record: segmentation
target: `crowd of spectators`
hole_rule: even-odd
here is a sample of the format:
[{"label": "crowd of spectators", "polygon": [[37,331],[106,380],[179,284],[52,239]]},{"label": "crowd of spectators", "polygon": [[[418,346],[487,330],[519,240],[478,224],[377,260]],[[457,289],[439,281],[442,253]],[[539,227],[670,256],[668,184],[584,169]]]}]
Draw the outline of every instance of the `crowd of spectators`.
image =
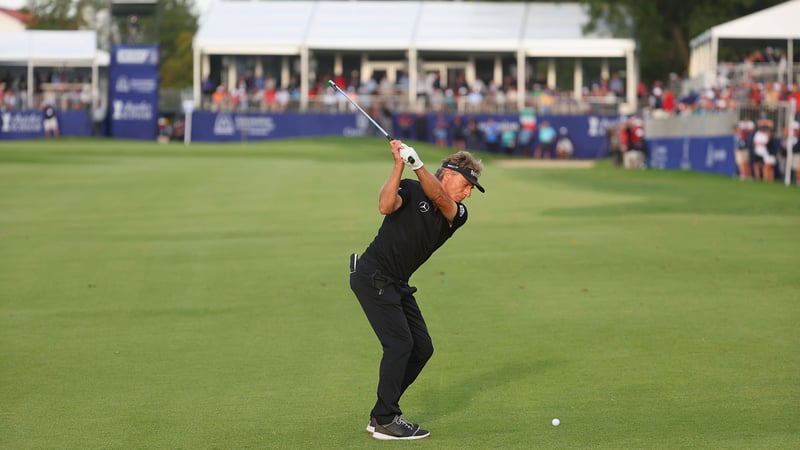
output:
[{"label": "crowd of spectators", "polygon": [[0,75],[0,104],[4,110],[41,109],[48,105],[60,110],[90,109],[92,102],[92,87],[90,77],[76,72],[56,70],[36,70],[35,75],[35,82],[33,92],[33,98],[28,98],[28,91],[27,76],[5,72]]},{"label": "crowd of spectators", "polygon": [[[350,75],[323,73],[310,83],[309,94],[309,110],[314,111],[342,112],[346,110],[347,104],[327,83],[330,79],[361,104],[368,106],[376,102],[394,111],[409,110],[423,110],[431,112],[484,113],[512,113],[518,111],[518,93],[516,79],[508,75],[500,82],[477,79],[469,84],[464,74],[454,75],[445,83],[437,71],[427,72],[418,78],[416,87],[417,97],[415,104],[408,103],[409,77],[403,72],[394,82],[385,76],[363,80],[357,70],[353,70]],[[216,83],[208,78],[202,80],[203,108],[215,111],[246,111],[279,112],[297,109],[300,99],[299,76],[291,75],[286,83],[280,83],[272,73],[259,76],[249,71],[238,78],[233,89],[229,89],[226,83]],[[581,101],[576,100],[572,91],[553,89],[542,82],[532,81],[526,84],[525,105],[537,109],[540,114],[563,113],[583,113],[590,112],[599,105],[605,105],[613,111],[624,96],[624,84],[619,75],[614,75],[611,80],[601,80],[582,90]]]}]

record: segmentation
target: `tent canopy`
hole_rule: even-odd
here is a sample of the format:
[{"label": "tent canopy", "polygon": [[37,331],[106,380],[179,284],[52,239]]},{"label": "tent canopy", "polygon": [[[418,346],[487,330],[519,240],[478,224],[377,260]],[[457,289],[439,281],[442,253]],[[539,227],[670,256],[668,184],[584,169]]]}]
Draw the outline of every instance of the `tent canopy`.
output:
[{"label": "tent canopy", "polygon": [[713,27],[691,41],[692,49],[712,39],[800,39],[800,28],[796,22],[800,16],[800,0],[792,0]]},{"label": "tent canopy", "polygon": [[0,63],[26,65],[30,64],[39,66],[44,65],[73,66],[89,66],[93,65],[98,54],[96,31],[62,31],[40,30],[19,31],[3,32],[0,41]]},{"label": "tent canopy", "polygon": [[[586,9],[577,3],[380,1],[300,1],[236,2],[219,1],[213,4],[206,14],[194,39],[194,51],[204,54],[232,55],[299,54],[304,47],[311,50],[364,51],[405,51],[412,49],[424,51],[475,52],[499,52],[514,53],[523,49],[528,56],[553,56],[548,46],[567,50],[568,56],[603,57],[622,57],[634,44],[632,40],[613,39],[601,34],[583,34],[583,27],[589,19]],[[594,45],[601,40],[604,45]]]},{"label": "tent canopy", "polygon": [[[793,40],[800,39],[800,27],[796,24],[800,14],[800,0],[791,0],[740,18],[712,27],[691,41],[691,52],[689,72],[690,77],[701,82],[705,86],[712,85],[716,77],[718,63],[719,39],[742,39],[787,40],[787,54],[789,67],[792,67],[792,50]],[[791,69],[789,75],[791,80]]]}]

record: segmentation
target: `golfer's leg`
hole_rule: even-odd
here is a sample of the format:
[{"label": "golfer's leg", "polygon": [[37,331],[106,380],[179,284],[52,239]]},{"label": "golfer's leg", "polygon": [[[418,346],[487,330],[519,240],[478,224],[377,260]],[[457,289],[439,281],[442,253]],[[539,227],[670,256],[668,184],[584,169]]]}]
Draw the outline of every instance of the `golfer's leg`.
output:
[{"label": "golfer's leg", "polygon": [[398,404],[402,394],[407,362],[412,352],[413,341],[400,300],[399,294],[393,287],[387,286],[379,296],[378,291],[371,286],[366,286],[362,289],[354,290],[359,301],[369,321],[383,348],[383,355],[381,360],[377,393],[378,398],[371,414],[382,424],[390,422],[394,416],[403,414]]},{"label": "golfer's leg", "polygon": [[404,312],[413,341],[413,347],[405,369],[405,376],[401,388],[401,394],[414,382],[426,364],[432,356],[433,352],[433,347],[431,338],[428,332],[426,324],[416,301],[412,295],[403,296],[402,303]]}]

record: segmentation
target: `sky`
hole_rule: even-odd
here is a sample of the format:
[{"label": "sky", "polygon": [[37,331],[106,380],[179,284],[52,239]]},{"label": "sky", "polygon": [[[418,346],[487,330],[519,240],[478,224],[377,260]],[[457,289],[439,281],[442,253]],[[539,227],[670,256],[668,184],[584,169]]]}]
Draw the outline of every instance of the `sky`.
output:
[{"label": "sky", "polygon": [[[18,9],[24,7],[28,0],[0,0],[0,7],[14,9]],[[211,4],[218,0],[194,0],[194,3],[197,8],[199,13],[206,11]]]}]

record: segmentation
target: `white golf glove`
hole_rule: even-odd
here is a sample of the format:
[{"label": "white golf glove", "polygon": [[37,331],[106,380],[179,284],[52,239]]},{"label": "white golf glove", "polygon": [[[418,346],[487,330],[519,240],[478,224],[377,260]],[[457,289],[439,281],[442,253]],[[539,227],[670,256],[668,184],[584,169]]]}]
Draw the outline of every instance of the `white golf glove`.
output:
[{"label": "white golf glove", "polygon": [[424,164],[419,157],[415,150],[411,147],[403,146],[400,151],[400,155],[406,166],[412,169],[412,170],[416,170],[423,167]]}]

